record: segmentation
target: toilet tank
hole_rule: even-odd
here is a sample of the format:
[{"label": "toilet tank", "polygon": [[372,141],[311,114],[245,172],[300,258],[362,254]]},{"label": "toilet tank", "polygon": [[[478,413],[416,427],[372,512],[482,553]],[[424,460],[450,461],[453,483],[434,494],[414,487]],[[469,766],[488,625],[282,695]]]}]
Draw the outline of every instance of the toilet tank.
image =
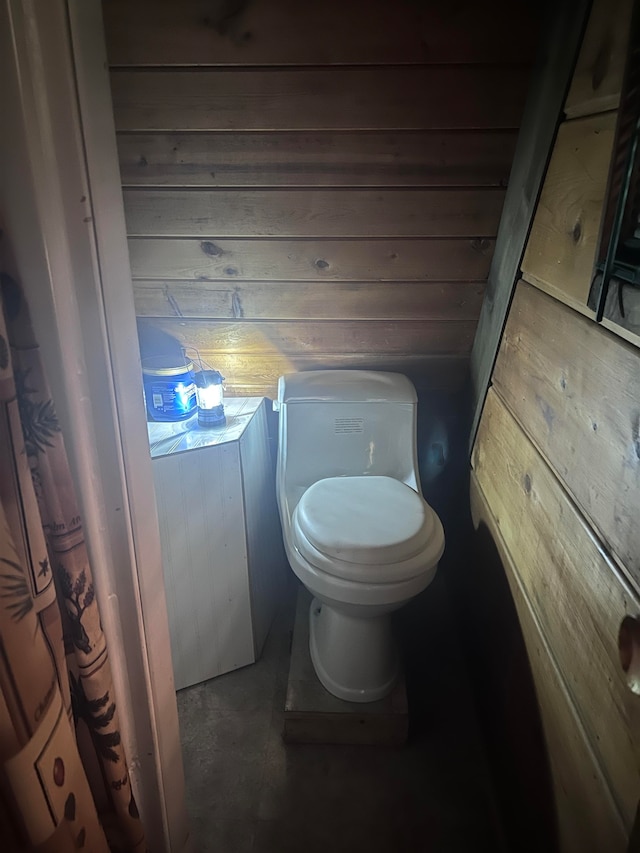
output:
[{"label": "toilet tank", "polygon": [[351,370],[330,370],[290,374],[279,378],[277,408],[280,412],[278,460],[278,487],[286,492],[290,513],[303,493],[313,483],[325,477],[367,475],[386,475],[402,481],[419,490],[416,450],[416,424],[417,398],[414,385],[402,374]]}]

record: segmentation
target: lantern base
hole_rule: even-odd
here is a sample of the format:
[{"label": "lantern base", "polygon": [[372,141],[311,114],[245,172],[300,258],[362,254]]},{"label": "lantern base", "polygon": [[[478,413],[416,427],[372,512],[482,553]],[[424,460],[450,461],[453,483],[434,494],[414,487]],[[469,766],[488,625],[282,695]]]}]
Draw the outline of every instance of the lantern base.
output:
[{"label": "lantern base", "polygon": [[224,409],[222,405],[214,407],[213,409],[198,409],[198,425],[207,428],[218,427],[226,425],[226,417],[224,413]]}]

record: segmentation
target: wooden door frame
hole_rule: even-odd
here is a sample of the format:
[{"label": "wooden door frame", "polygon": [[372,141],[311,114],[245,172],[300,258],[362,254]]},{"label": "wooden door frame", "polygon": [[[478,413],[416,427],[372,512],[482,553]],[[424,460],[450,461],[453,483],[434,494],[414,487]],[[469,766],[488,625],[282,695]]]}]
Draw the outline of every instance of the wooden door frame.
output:
[{"label": "wooden door frame", "polygon": [[4,122],[0,142],[0,199],[4,224],[27,297],[63,430],[81,506],[103,624],[109,646],[132,782],[145,826],[150,851],[181,851],[189,844],[182,763],[154,489],[142,395],[142,383],[100,0],[0,0],[0,113]]}]

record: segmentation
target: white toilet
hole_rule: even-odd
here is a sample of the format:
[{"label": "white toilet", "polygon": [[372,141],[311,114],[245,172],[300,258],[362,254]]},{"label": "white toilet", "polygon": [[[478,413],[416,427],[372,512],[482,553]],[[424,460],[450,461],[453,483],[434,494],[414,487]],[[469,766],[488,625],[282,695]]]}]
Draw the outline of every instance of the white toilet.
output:
[{"label": "white toilet", "polygon": [[314,597],[310,611],[310,651],[315,671],[325,688],[340,699],[364,703],[381,699],[392,690],[398,671],[397,654],[390,629],[389,615],[427,587],[434,576],[444,548],[444,531],[437,515],[421,496],[417,465],[416,442],[417,397],[412,383],[401,374],[352,370],[330,370],[291,374],[279,378],[277,408],[280,412],[277,475],[277,496],[287,557],[294,572]]}]

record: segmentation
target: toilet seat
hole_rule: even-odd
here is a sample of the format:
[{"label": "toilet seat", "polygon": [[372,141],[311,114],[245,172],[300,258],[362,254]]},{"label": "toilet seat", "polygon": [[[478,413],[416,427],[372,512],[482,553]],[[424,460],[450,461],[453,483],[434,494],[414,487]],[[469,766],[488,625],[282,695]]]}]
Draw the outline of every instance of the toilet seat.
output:
[{"label": "toilet seat", "polygon": [[394,478],[382,476],[330,477],[316,482],[305,491],[293,513],[292,529],[295,546],[311,565],[337,577],[363,583],[392,583],[414,577],[440,558],[444,545],[444,536],[437,515],[416,491]]}]

